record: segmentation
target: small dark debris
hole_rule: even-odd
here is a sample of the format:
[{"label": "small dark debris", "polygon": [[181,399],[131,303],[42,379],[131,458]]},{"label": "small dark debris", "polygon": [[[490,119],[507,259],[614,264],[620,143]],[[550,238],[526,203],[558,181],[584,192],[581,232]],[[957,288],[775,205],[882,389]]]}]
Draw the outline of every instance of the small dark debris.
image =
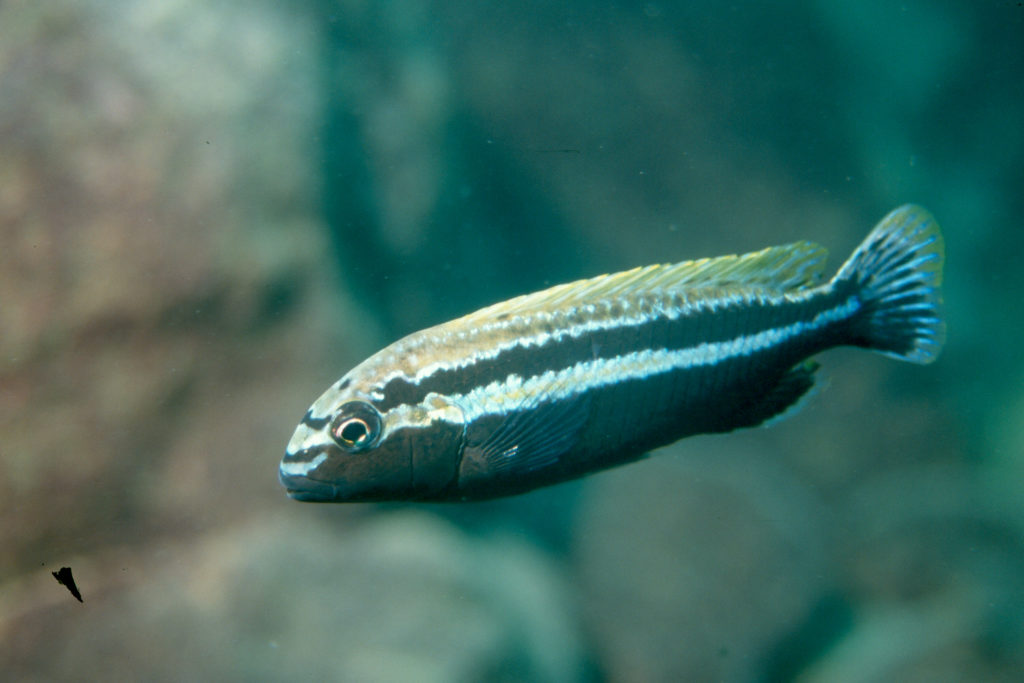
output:
[{"label": "small dark debris", "polygon": [[84,602],[72,575],[72,571],[70,567],[62,567],[59,571],[51,572],[57,581],[62,585],[66,586],[73,596],[80,602]]}]

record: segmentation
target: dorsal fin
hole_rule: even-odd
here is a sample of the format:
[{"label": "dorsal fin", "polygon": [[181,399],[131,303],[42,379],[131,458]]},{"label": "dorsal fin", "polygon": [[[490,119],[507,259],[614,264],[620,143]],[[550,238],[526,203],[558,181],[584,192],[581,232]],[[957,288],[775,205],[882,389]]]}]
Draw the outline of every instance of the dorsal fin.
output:
[{"label": "dorsal fin", "polygon": [[819,284],[827,255],[825,247],[809,242],[801,241],[792,244],[767,248],[763,250],[742,255],[731,255],[670,264],[652,265],[560,285],[535,293],[521,296],[487,307],[466,317],[480,321],[517,314],[530,310],[565,308],[617,297],[627,293],[635,295],[650,292],[667,292],[693,288],[712,288],[750,287],[767,288],[776,292],[804,289]]}]

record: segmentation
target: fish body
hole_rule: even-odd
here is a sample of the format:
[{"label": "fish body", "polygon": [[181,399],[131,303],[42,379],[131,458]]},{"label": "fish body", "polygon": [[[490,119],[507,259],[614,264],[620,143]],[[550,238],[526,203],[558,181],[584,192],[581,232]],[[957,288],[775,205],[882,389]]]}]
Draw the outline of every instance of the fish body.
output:
[{"label": "fish body", "polygon": [[502,302],[455,320],[414,333],[386,347],[347,373],[311,406],[296,429],[280,465],[279,478],[296,500],[327,502],[403,500],[434,501],[478,500],[516,494],[636,460],[652,450],[693,434],[724,432],[757,425],[790,409],[814,385],[817,353],[836,346],[858,346],[916,363],[932,362],[942,346],[945,331],[939,308],[944,245],[937,224],[926,210],[909,204],[886,215],[830,281],[821,281],[827,250],[806,241],[744,255],[645,267],[570,283]]}]

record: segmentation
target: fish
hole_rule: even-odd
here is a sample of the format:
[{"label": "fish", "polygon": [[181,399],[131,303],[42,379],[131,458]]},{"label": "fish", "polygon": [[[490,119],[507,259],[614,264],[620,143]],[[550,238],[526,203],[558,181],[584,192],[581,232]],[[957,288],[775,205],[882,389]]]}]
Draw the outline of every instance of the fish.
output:
[{"label": "fish", "polygon": [[806,240],[746,254],[642,267],[563,284],[498,303],[446,323],[415,332],[380,350],[345,374],[311,405],[294,431],[279,466],[279,479],[292,499],[309,502],[476,501],[518,494],[642,459],[653,450],[692,435],[730,432],[788,416],[815,385],[818,353],[840,346],[860,347],[913,363],[934,362],[946,340],[940,291],[944,259],[943,237],[933,216],[922,207],[907,204],[885,215],[829,281],[822,277],[828,250]]},{"label": "fish", "polygon": [[64,585],[69,591],[80,603],[84,602],[81,594],[74,580],[72,571],[70,567],[62,567],[57,571],[51,573],[60,585]]}]

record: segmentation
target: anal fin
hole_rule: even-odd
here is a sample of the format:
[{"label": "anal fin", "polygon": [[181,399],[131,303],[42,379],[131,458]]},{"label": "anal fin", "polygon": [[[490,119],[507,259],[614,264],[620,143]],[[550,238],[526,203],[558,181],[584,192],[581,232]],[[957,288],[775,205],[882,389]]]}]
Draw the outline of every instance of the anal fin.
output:
[{"label": "anal fin", "polygon": [[770,390],[751,402],[743,406],[734,414],[732,428],[752,427],[782,419],[799,409],[802,400],[815,385],[815,374],[819,367],[818,362],[807,360],[788,370]]}]

